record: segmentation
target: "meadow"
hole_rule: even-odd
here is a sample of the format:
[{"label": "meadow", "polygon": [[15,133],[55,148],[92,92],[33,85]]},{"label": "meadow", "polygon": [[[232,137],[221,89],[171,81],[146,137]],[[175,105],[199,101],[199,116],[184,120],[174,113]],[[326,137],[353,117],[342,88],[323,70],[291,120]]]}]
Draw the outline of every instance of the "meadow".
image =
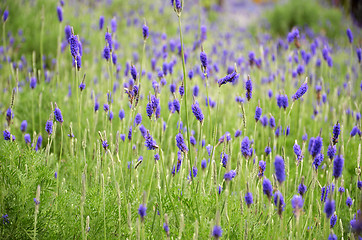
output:
[{"label": "meadow", "polygon": [[330,38],[305,26],[293,26],[285,36],[274,37],[262,27],[254,35],[246,28],[240,27],[218,9],[214,9],[219,20],[212,22],[198,1],[43,1],[5,1],[1,3],[0,90],[0,120],[2,137],[0,141],[0,239],[338,239],[360,239],[362,235],[361,190],[361,119],[362,97],[360,31],[344,18],[341,29],[333,29],[340,37]]}]

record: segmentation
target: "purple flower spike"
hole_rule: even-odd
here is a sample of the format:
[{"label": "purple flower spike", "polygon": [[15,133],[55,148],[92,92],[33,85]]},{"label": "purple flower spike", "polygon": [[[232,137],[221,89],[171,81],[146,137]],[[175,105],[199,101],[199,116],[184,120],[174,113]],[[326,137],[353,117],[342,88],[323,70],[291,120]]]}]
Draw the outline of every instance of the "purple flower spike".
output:
[{"label": "purple flower spike", "polygon": [[308,86],[307,82],[306,82],[301,85],[301,86],[292,97],[293,101],[295,101],[302,97],[307,91],[308,90]]}]

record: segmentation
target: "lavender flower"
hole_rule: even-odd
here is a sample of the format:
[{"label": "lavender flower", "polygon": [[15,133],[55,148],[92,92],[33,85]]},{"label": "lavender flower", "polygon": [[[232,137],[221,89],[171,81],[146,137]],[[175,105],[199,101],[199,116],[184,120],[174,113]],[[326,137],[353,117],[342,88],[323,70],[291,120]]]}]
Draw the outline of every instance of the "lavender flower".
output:
[{"label": "lavender flower", "polygon": [[45,129],[49,136],[50,134],[51,136],[53,129],[53,121],[49,120],[46,122],[46,124]]},{"label": "lavender flower", "polygon": [[8,18],[9,14],[9,11],[6,9],[3,13],[3,22],[6,22]]},{"label": "lavender flower", "polygon": [[308,89],[308,85],[306,81],[305,84],[304,82],[301,86],[292,97],[292,98],[294,101],[299,99],[300,98],[306,93]]},{"label": "lavender flower", "polygon": [[198,121],[200,121],[201,125],[203,122],[204,116],[202,112],[200,107],[199,106],[198,102],[196,101],[191,107],[193,113]]},{"label": "lavender flower", "polygon": [[308,190],[307,189],[306,185],[304,185],[304,177],[302,177],[302,180],[299,186],[298,187],[298,192],[303,198],[304,193]]},{"label": "lavender flower", "polygon": [[296,217],[299,217],[300,212],[303,208],[304,201],[302,197],[298,195],[294,195],[291,201],[292,208],[294,209],[293,212]]},{"label": "lavender flower", "polygon": [[267,146],[264,151],[267,157],[271,152],[271,147],[269,146]]},{"label": "lavender flower", "polygon": [[155,150],[157,147],[158,149],[158,147],[155,140],[153,138],[150,134],[148,130],[147,133],[145,137],[145,146],[146,146],[148,150]]},{"label": "lavender flower", "polygon": [[30,134],[25,134],[24,136],[24,140],[26,144],[30,144],[31,143],[31,139]]},{"label": "lavender flower", "polygon": [[337,215],[335,214],[333,214],[330,219],[330,228],[333,228],[335,225],[337,221]]},{"label": "lavender flower", "polygon": [[324,157],[323,153],[319,153],[321,154],[318,154],[315,158],[313,162],[313,166],[315,167],[315,170],[318,170],[318,168],[321,164],[324,158]]},{"label": "lavender flower", "polygon": [[231,181],[236,175],[236,171],[234,170],[230,170],[230,171],[224,174],[224,177],[225,181]]},{"label": "lavender flower", "polygon": [[295,143],[293,147],[294,152],[297,158],[297,160],[298,162],[302,160],[303,158],[302,151],[300,147],[295,140]]},{"label": "lavender flower", "polygon": [[262,107],[261,109],[258,105],[256,108],[254,119],[255,117],[256,122],[258,122],[262,114]]},{"label": "lavender flower", "polygon": [[43,140],[41,135],[39,135],[36,143],[35,150],[36,151],[37,151],[41,148],[42,144],[42,140]]},{"label": "lavender flower", "polygon": [[149,29],[147,25],[145,24],[144,23],[142,30],[144,40],[146,40],[148,38],[149,34]]},{"label": "lavender flower", "polygon": [[216,239],[218,239],[222,237],[222,233],[223,231],[221,227],[217,225],[216,224],[213,228],[212,232],[212,236]]},{"label": "lavender flower", "polygon": [[[318,155],[321,151],[321,149],[323,145],[323,139],[319,136],[317,136],[313,141],[313,143],[311,147],[311,151],[310,151],[312,156],[314,157]],[[312,142],[312,139],[311,140]]]},{"label": "lavender flower", "polygon": [[179,132],[176,136],[176,143],[177,147],[181,150],[179,151],[186,153],[188,150],[188,148],[184,141],[183,135],[180,133]]},{"label": "lavender flower", "polygon": [[205,52],[202,51],[200,54],[201,67],[202,67],[203,72],[205,72],[207,68],[208,64],[207,56]]},{"label": "lavender flower", "polygon": [[251,192],[247,192],[245,195],[245,201],[248,207],[250,207],[250,206],[253,202],[253,197]]},{"label": "lavender flower", "polygon": [[132,77],[135,82],[137,78],[137,71],[134,65],[132,65],[130,70],[131,72]]},{"label": "lavender flower", "polygon": [[333,145],[334,145],[338,142],[338,138],[340,134],[340,125],[338,121],[335,126],[334,124],[333,131],[333,138],[332,136]]},{"label": "lavender flower", "polygon": [[99,21],[99,30],[102,30],[104,25],[104,16],[100,16]]},{"label": "lavender flower", "polygon": [[61,6],[57,6],[57,13],[59,22],[62,22],[63,20],[63,14],[62,7]]},{"label": "lavender flower", "polygon": [[282,212],[283,212],[285,207],[285,203],[284,198],[280,191],[277,191],[274,195],[274,203],[277,208],[279,216],[281,216]]},{"label": "lavender flower", "polygon": [[60,122],[62,124],[64,120],[63,119],[62,114],[59,108],[56,107],[54,111],[54,116],[56,121]]},{"label": "lavender flower", "polygon": [[21,132],[25,132],[27,129],[27,121],[25,120],[23,120],[20,127]]},{"label": "lavender flower", "polygon": [[146,210],[147,210],[146,206],[145,206],[142,204],[140,204],[138,211],[138,212],[140,216],[142,221],[143,221],[145,216],[146,216]]},{"label": "lavender flower", "polygon": [[201,167],[203,170],[206,169],[207,165],[207,162],[204,158],[201,162]]},{"label": "lavender flower", "polygon": [[109,60],[111,55],[110,54],[110,48],[107,46],[106,45],[103,51],[103,56],[105,60],[106,58],[107,62]]},{"label": "lavender flower", "polygon": [[353,204],[353,200],[349,197],[347,197],[346,201],[346,205],[350,208],[352,205]]},{"label": "lavender flower", "polygon": [[252,91],[253,89],[251,79],[249,75],[248,78],[246,82],[245,81],[246,97],[249,102],[252,97]]},{"label": "lavender flower", "polygon": [[250,147],[250,141],[248,137],[247,136],[242,140],[241,145],[241,152],[245,158],[249,158],[252,154],[252,149]]},{"label": "lavender flower", "polygon": [[275,159],[274,164],[275,170],[275,174],[277,179],[280,184],[285,181],[285,167],[283,158],[280,156],[276,156]]},{"label": "lavender flower", "polygon": [[69,42],[71,55],[72,55],[75,60],[76,57],[79,53],[79,48],[78,37],[76,35],[72,34],[68,40]]},{"label": "lavender flower", "polygon": [[326,213],[326,217],[329,218],[331,217],[335,210],[335,201],[330,199],[329,199],[325,202],[324,211]]},{"label": "lavender flower", "polygon": [[352,44],[353,40],[353,36],[352,31],[348,28],[346,31],[347,36],[350,44]]},{"label": "lavender flower", "polygon": [[142,120],[142,115],[139,113],[138,112],[135,118],[134,123],[136,125],[137,125],[141,124]]},{"label": "lavender flower", "polygon": [[37,84],[37,80],[36,77],[31,77],[30,82],[30,88],[33,89],[35,88]]},{"label": "lavender flower", "polygon": [[342,174],[344,164],[344,160],[342,155],[337,155],[335,159],[334,160],[333,175],[337,180]]},{"label": "lavender flower", "polygon": [[273,188],[271,183],[269,179],[265,178],[264,177],[263,184],[263,192],[269,199],[269,201],[272,195]]},{"label": "lavender flower", "polygon": [[338,239],[336,235],[332,233],[328,236],[328,240],[337,240]]},{"label": "lavender flower", "polygon": [[10,131],[6,130],[4,130],[3,133],[4,140],[9,141],[10,141],[11,137],[11,135]]},{"label": "lavender flower", "polygon": [[227,75],[223,78],[219,79],[218,82],[219,87],[221,87],[221,85],[223,85],[229,82],[233,82],[237,79],[239,78],[239,74],[235,71],[233,72],[232,73]]},{"label": "lavender flower", "polygon": [[107,149],[109,145],[107,141],[108,140],[104,140],[103,142],[102,140],[102,147],[105,149],[103,150],[107,150]]}]

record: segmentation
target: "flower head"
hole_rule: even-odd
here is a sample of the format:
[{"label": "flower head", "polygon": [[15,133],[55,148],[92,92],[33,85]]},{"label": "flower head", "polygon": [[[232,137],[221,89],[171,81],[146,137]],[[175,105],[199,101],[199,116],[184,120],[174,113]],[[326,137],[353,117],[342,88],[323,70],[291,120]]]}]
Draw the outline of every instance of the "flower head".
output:
[{"label": "flower head", "polygon": [[280,184],[285,181],[285,167],[283,158],[280,156],[276,156],[275,159],[274,163],[275,169],[275,174],[277,179]]},{"label": "flower head", "polygon": [[325,202],[324,211],[326,213],[326,217],[329,218],[331,217],[335,210],[335,201],[330,199],[329,199]]},{"label": "flower head", "polygon": [[306,81],[305,84],[304,82],[301,86],[292,97],[292,98],[294,101],[299,99],[300,98],[306,93],[308,89],[308,85]]}]

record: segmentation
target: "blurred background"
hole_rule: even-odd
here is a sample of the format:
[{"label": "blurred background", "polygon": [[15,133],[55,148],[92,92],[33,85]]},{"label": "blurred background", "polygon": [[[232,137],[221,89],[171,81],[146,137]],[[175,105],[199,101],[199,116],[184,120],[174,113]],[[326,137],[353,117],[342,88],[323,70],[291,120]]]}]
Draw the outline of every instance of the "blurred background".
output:
[{"label": "blurred background", "polygon": [[[362,25],[362,0],[356,0],[227,0],[185,0],[185,17],[201,15],[201,22],[216,23],[218,27],[225,26],[248,31],[256,38],[259,33],[266,33],[275,38],[284,38],[291,29],[296,26],[307,33],[309,38],[315,35],[326,36],[333,42],[345,37],[345,28],[351,28],[358,36]],[[7,8],[10,12],[11,21],[7,22],[7,32],[12,34],[21,33],[32,41],[22,41],[21,48],[22,53],[35,51],[39,53],[40,40],[41,18],[45,19],[45,32],[47,37],[44,52],[55,52],[57,35],[58,22],[55,8],[59,4],[59,0],[1,0],[0,5],[1,14]],[[83,27],[87,25],[96,25],[100,15],[120,17],[120,20],[128,18],[130,13],[134,12],[140,20],[148,16],[144,11],[164,13],[164,9],[170,7],[170,0],[156,0],[152,1],[138,0],[64,0],[65,23],[77,27]],[[173,27],[172,23],[161,14],[154,16],[155,20],[164,23],[166,32]],[[356,39],[358,43],[361,39]]]}]

